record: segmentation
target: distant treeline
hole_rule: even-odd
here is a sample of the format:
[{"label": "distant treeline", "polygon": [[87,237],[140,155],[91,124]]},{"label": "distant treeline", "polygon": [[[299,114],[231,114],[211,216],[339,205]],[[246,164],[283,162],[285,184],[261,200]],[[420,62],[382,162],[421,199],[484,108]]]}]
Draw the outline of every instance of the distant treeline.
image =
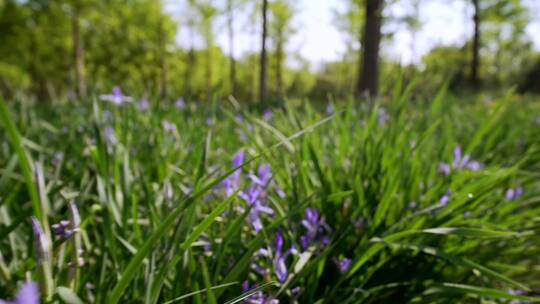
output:
[{"label": "distant treeline", "polygon": [[[285,96],[318,99],[356,95],[386,93],[397,77],[421,80],[423,90],[429,91],[448,81],[451,88],[487,89],[517,87],[522,91],[540,92],[540,57],[533,50],[530,39],[524,31],[532,15],[519,0],[460,0],[471,6],[473,12],[470,39],[461,45],[436,47],[423,57],[420,64],[404,66],[388,58],[379,59],[380,50],[393,35],[384,29],[384,24],[395,24],[410,31],[413,36],[423,27],[420,12],[423,0],[341,0],[345,9],[335,12],[335,24],[344,34],[347,50],[341,60],[327,63],[315,71],[299,54],[285,52],[289,39],[303,29],[294,24],[294,16],[300,12],[295,0],[180,0],[182,18],[173,18],[164,7],[164,0],[42,0],[26,1],[0,0],[0,94],[9,98],[18,93],[32,95],[41,100],[82,97],[110,90],[113,85],[120,85],[125,91],[142,96],[158,96],[167,101],[180,96],[194,101],[232,95],[241,101],[279,99]],[[225,35],[233,46],[239,29],[251,33],[253,51],[240,57],[232,50],[227,53],[216,44],[216,35]],[[176,43],[179,28],[185,28],[189,34],[183,48]],[[398,4],[407,9],[405,15],[393,16],[388,8]],[[295,58],[294,68],[286,64],[288,58]]]}]

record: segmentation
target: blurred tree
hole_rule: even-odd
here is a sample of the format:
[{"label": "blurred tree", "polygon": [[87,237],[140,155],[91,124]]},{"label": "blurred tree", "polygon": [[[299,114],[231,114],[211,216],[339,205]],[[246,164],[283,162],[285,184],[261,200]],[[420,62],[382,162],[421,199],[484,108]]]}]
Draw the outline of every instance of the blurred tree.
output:
[{"label": "blurred tree", "polygon": [[266,47],[267,29],[268,0],[262,0],[262,10],[261,8],[262,16],[261,44],[260,70],[259,89],[259,98],[260,102],[264,102],[266,98],[266,88],[267,66],[267,51]]},{"label": "blurred tree", "polygon": [[195,2],[195,7],[199,17],[199,28],[205,42],[205,59],[206,83],[207,97],[209,98],[213,91],[213,62],[214,40],[214,28],[213,30],[214,19],[217,15],[218,12],[216,7],[211,3],[213,1],[199,1],[201,0]]},{"label": "blurred tree", "polygon": [[356,93],[359,95],[366,93],[370,96],[376,96],[378,88],[379,64],[379,50],[382,33],[381,33],[383,4],[383,0],[365,0],[365,20],[363,42],[362,62],[359,74]]},{"label": "blurred tree", "polygon": [[278,0],[270,3],[271,19],[271,28],[270,33],[273,39],[275,57],[276,93],[280,96],[282,96],[284,92],[283,71],[284,61],[286,56],[284,48],[290,36],[294,31],[290,23],[293,16],[293,9],[290,3],[285,0]]},{"label": "blurred tree", "polygon": [[358,70],[349,68],[352,66],[360,66],[361,50],[364,29],[365,9],[364,0],[345,0],[343,9],[334,11],[334,22],[339,30],[345,37],[345,52],[342,60],[345,64],[340,65],[342,69],[340,72],[335,75],[336,79],[334,81],[336,85],[346,92],[354,92],[358,79]]},{"label": "blurred tree", "polygon": [[[513,43],[519,43],[521,47],[525,46],[523,43],[523,37],[525,26],[530,21],[521,0],[466,0],[471,2],[473,10],[473,23],[474,27],[473,32],[471,49],[470,78],[470,84],[476,87],[480,86],[481,80],[480,72],[481,70],[481,48],[495,44],[497,49],[494,51],[500,59],[503,42],[509,40]],[[488,30],[491,28],[491,35]],[[484,35],[487,30],[488,34]]]},{"label": "blurred tree", "polygon": [[81,99],[85,98],[86,94],[86,87],[84,67],[84,47],[82,42],[80,26],[80,12],[82,8],[81,5],[81,0],[72,0],[72,26],[73,48],[74,63],[73,66],[74,67],[75,83],[77,97]]}]

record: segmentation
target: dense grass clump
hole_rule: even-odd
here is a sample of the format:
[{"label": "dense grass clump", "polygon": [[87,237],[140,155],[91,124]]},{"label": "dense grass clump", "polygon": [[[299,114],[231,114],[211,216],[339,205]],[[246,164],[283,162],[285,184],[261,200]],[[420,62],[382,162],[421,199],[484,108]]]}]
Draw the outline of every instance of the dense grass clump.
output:
[{"label": "dense grass clump", "polygon": [[[415,100],[398,88],[393,97],[376,102],[335,102],[325,110],[292,101],[262,113],[243,109],[236,104],[211,105],[104,102],[93,99],[78,105],[43,106],[23,101],[0,106],[3,130],[0,134],[0,298],[14,298],[24,281],[39,283],[42,302],[95,303],[317,303],[472,303],[537,302],[540,288],[540,178],[540,103],[520,97],[506,96],[489,101],[452,99],[441,94],[430,101]],[[21,293],[31,293],[33,285],[27,284]]]}]

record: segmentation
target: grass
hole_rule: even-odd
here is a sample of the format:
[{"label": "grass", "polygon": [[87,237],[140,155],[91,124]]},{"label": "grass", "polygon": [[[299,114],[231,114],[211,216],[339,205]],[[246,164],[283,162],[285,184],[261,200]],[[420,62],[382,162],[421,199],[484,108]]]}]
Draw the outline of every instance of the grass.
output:
[{"label": "grass", "polygon": [[[119,106],[90,99],[85,104],[52,106],[33,104],[27,100],[0,104],[1,122],[5,131],[0,134],[0,298],[13,298],[23,281],[40,282],[42,301],[76,303],[220,303],[278,299],[283,303],[359,303],[409,302],[452,303],[539,302],[540,208],[540,104],[533,99],[510,94],[496,98],[488,104],[472,96],[466,100],[453,99],[442,92],[431,100],[410,97],[411,89],[397,86],[393,96],[374,102],[335,102],[332,116],[310,104],[290,101],[272,110],[272,118],[234,104],[189,105],[183,109],[155,103],[145,111],[133,104]],[[477,169],[453,167],[448,174],[441,172],[440,163],[452,164],[456,147],[482,165]],[[259,201],[272,213],[258,212],[263,229],[256,232],[254,217],[257,206],[246,203],[250,188],[260,190]],[[302,223],[307,210],[317,210],[320,216],[312,223],[319,225],[306,247],[301,238],[309,233]],[[50,244],[36,248],[29,217],[35,216]],[[66,219],[74,233],[66,238],[59,237],[49,225]],[[253,181],[264,177],[258,166],[269,164],[272,177],[259,186]],[[231,161],[238,150],[246,153],[243,162],[232,166]],[[235,178],[240,183],[228,193],[221,186]],[[73,201],[82,221],[77,225],[69,203]],[[522,188],[524,194],[507,197],[507,190]],[[39,256],[39,248],[48,252],[48,261]],[[286,269],[285,277],[278,276],[281,265]],[[277,247],[278,238],[282,240],[282,253]],[[351,260],[342,270],[338,263]],[[247,281],[251,290],[241,286]],[[291,256],[284,253],[294,247]]]}]

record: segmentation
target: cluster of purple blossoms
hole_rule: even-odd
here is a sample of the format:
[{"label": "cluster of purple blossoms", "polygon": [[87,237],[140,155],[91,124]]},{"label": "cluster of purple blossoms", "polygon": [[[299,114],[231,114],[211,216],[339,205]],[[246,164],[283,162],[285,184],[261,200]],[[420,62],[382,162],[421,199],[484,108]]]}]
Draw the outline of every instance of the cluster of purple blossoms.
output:
[{"label": "cluster of purple blossoms", "polygon": [[99,96],[101,100],[110,102],[116,105],[121,105],[132,101],[133,99],[132,97],[124,95],[123,94],[120,88],[121,87],[116,86],[112,88],[112,93],[110,94],[104,94]]},{"label": "cluster of purple blossoms", "polygon": [[175,101],[175,108],[180,109],[184,109],[186,106],[185,102],[183,98],[180,98]]},{"label": "cluster of purple blossoms", "polygon": [[108,126],[104,129],[104,138],[106,143],[111,146],[114,146],[118,144],[118,140],[114,132],[114,130],[112,127]]},{"label": "cluster of purple blossoms", "polygon": [[26,283],[22,286],[17,295],[15,299],[11,301],[5,300],[0,299],[0,304],[39,304],[39,292],[38,287],[36,283],[30,282],[31,283]]},{"label": "cluster of purple blossoms", "polygon": [[[273,297],[266,295],[261,291],[259,291],[253,294],[243,301],[243,303],[248,304],[279,304],[279,300],[273,298]],[[248,281],[244,281],[242,284],[242,288],[243,292],[247,292],[251,290],[251,289],[258,288],[256,284],[250,287]]]},{"label": "cluster of purple blossoms", "polygon": [[330,241],[328,235],[331,231],[330,227],[327,224],[323,216],[319,216],[317,209],[313,208],[306,208],[305,212],[305,216],[301,223],[306,229],[306,233],[300,237],[300,243],[303,249],[305,250],[313,244],[321,243],[325,247]]},{"label": "cluster of purple blossoms", "polygon": [[266,203],[266,199],[267,191],[271,177],[270,167],[267,165],[261,164],[258,168],[256,175],[252,173],[248,174],[248,177],[251,181],[251,185],[239,193],[239,197],[243,199],[249,207],[250,209],[248,216],[248,220],[254,230],[258,232],[262,230],[263,226],[260,217],[261,213],[273,216],[274,212]]},{"label": "cluster of purple blossoms", "polygon": [[174,133],[177,131],[176,125],[173,123],[166,120],[164,120],[163,122],[162,120],[162,125],[163,129],[167,132]]},{"label": "cluster of purple blossoms", "polygon": [[[226,192],[227,196],[231,195],[239,189],[241,180],[241,173],[240,169],[237,169],[222,182],[222,185]],[[233,156],[232,163],[233,168],[236,168],[242,165],[244,161],[245,155],[244,151],[240,150]]]},{"label": "cluster of purple blossoms", "polygon": [[[266,203],[267,190],[269,186],[271,178],[271,173],[270,166],[261,163],[256,174],[250,173],[246,176],[251,180],[251,184],[246,188],[239,192],[239,197],[246,202],[247,206],[250,208],[247,220],[254,230],[258,232],[263,229],[263,225],[260,216],[261,213],[271,215],[275,213]],[[222,186],[225,190],[228,197],[240,189],[241,181],[241,171],[239,169],[230,175],[222,182]],[[244,151],[238,151],[233,157],[232,164],[234,169],[243,164],[245,155]],[[244,212],[244,208],[238,208],[240,212]]]},{"label": "cluster of purple blossoms", "polygon": [[515,187],[517,188],[508,188],[505,194],[506,199],[510,201],[513,200],[517,199],[523,195],[523,188],[520,186]]},{"label": "cluster of purple blossoms", "polygon": [[472,171],[477,171],[481,169],[483,165],[476,161],[471,159],[470,155],[466,155],[462,156],[461,147],[457,146],[453,151],[453,159],[452,164],[449,164],[442,162],[439,165],[439,172],[446,175],[449,175],[452,169],[457,170],[461,170],[468,169]]},{"label": "cluster of purple blossoms", "polygon": [[[270,267],[262,266],[267,264],[266,261],[271,261],[271,265],[274,273],[276,277],[280,283],[284,283],[287,278],[288,274],[288,270],[286,264],[287,258],[293,254],[297,256],[298,252],[294,246],[283,252],[283,248],[284,240],[281,232],[278,231],[275,236],[274,248],[261,248],[254,254],[252,264],[251,262],[251,267],[254,271],[262,276],[268,276],[271,272]],[[261,257],[263,260],[261,264],[257,263]]]},{"label": "cluster of purple blossoms", "polygon": [[139,100],[138,106],[139,110],[144,111],[148,110],[150,108],[150,104],[148,100],[144,98],[143,98]]}]

